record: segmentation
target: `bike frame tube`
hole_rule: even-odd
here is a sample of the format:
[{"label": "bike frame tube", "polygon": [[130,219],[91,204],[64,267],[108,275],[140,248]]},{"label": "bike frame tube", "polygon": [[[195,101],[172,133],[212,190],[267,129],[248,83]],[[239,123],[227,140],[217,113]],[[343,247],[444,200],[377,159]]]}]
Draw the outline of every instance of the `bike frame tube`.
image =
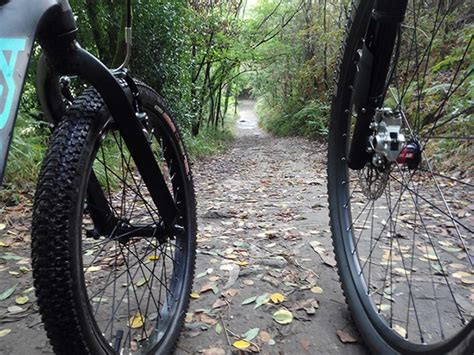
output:
[{"label": "bike frame tube", "polygon": [[43,17],[51,8],[60,6],[57,0],[18,0],[10,1],[0,0],[0,184],[2,181],[15,121],[31,53],[40,22]]},{"label": "bike frame tube", "polygon": [[[76,26],[71,9],[67,0],[0,0],[0,184],[3,177],[15,120],[18,112],[18,107],[32,49],[36,37],[42,47],[49,66],[56,76],[65,75],[76,75],[92,84],[101,95],[108,107],[159,212],[168,231],[172,230],[177,218],[177,208],[141,127],[126,93],[113,73],[92,55],[78,46],[75,41]],[[50,101],[58,100],[54,91]],[[43,101],[47,100],[47,93],[42,92]],[[48,73],[47,78],[52,76]]]}]

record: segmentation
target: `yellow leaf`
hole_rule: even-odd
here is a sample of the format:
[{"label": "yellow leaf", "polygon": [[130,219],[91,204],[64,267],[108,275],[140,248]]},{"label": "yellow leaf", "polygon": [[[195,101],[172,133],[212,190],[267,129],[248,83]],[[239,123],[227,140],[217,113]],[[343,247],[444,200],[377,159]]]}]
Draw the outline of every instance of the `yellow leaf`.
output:
[{"label": "yellow leaf", "polygon": [[10,245],[5,243],[3,243],[5,242],[0,241],[0,247],[7,247]]},{"label": "yellow leaf", "polygon": [[275,293],[270,296],[271,301],[276,304],[279,304],[285,301],[286,299],[284,295],[280,293]]},{"label": "yellow leaf", "polygon": [[244,267],[244,266],[248,266],[249,264],[249,262],[245,261],[240,261],[235,263],[238,265]]},{"label": "yellow leaf", "polygon": [[143,327],[145,321],[143,316],[138,312],[134,315],[136,316],[131,317],[129,323],[129,327],[133,329],[137,329]]},{"label": "yellow leaf", "polygon": [[2,230],[6,228],[6,225],[2,223],[0,223],[0,230]]},{"label": "yellow leaf", "polygon": [[19,305],[23,305],[29,302],[29,297],[27,296],[20,296],[16,298],[15,303]]},{"label": "yellow leaf", "polygon": [[311,292],[315,294],[319,294],[323,293],[323,289],[320,287],[316,286],[316,287],[311,288]]},{"label": "yellow leaf", "polygon": [[250,343],[244,340],[240,340],[235,342],[234,341],[233,346],[236,348],[240,350],[244,350],[249,348],[251,345]]},{"label": "yellow leaf", "polygon": [[195,292],[192,292],[190,296],[192,299],[199,299],[200,297],[199,293]]},{"label": "yellow leaf", "polygon": [[158,256],[150,256],[148,259],[148,260],[154,262],[152,261],[156,261],[160,260],[160,256],[156,255]]}]

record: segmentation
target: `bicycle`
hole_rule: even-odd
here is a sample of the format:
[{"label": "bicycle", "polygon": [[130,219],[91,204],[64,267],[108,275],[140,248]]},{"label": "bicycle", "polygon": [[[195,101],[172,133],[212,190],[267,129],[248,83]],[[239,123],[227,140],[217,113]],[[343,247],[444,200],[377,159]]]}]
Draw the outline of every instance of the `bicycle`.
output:
[{"label": "bicycle", "polygon": [[[5,81],[0,87],[1,108],[0,127],[0,177],[3,177],[9,145],[30,55],[36,38],[44,51],[38,66],[38,94],[46,117],[55,126],[41,170],[35,195],[32,228],[32,265],[38,305],[46,331],[55,352],[60,354],[171,353],[182,328],[189,301],[194,273],[196,249],[196,215],[193,182],[186,152],[178,127],[162,98],[146,84],[134,79],[126,68],[131,54],[132,14],[131,2],[127,0],[126,61],[119,69],[111,70],[76,43],[77,29],[72,10],[67,0],[11,1],[0,1],[0,72]],[[75,97],[67,85],[73,75],[93,86]]]},{"label": "bicycle", "polygon": [[[455,39],[462,44],[458,53],[453,54],[445,47],[440,48],[440,41],[449,40],[446,19],[469,12],[469,2],[449,1],[428,2],[418,1],[361,0],[353,2],[340,59],[330,121],[328,164],[328,186],[331,227],[340,280],[352,318],[368,348],[374,353],[433,354],[455,353],[472,354],[474,349],[473,299],[469,289],[473,283],[472,252],[473,219],[462,210],[472,202],[473,186],[469,179],[472,175],[472,162],[453,162],[453,155],[459,151],[472,153],[472,103],[466,108],[460,108],[454,97],[470,98],[467,84],[473,74],[473,32],[468,32],[465,38]],[[453,56],[453,64],[442,66],[432,60],[434,50],[446,50],[445,57]],[[464,171],[456,176],[449,164],[462,164]],[[434,77],[429,83],[427,73]]]}]

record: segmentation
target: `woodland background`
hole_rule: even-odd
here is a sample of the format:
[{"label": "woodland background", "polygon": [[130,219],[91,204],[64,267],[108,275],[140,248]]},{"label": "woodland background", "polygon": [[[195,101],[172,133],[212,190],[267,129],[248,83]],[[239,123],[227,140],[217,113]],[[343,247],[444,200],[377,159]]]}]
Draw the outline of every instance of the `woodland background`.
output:
[{"label": "woodland background", "polygon": [[[302,135],[313,138],[324,138],[327,132],[327,121],[335,67],[350,6],[350,0],[262,0],[258,1],[234,0],[134,0],[134,50],[131,68],[135,76],[150,84],[163,95],[182,126],[192,156],[198,158],[221,150],[232,137],[230,122],[236,113],[239,95],[250,95],[258,100],[258,110],[262,126],[276,135]],[[35,93],[35,65],[40,53],[39,47],[35,52],[18,119],[7,172],[6,189],[2,193],[2,198],[14,202],[23,193],[32,191],[44,151],[52,128],[41,120],[42,116]],[[71,0],[80,29],[79,39],[82,46],[90,50],[110,66],[118,66],[123,58],[123,19],[124,0]],[[465,41],[473,36],[474,5],[468,5],[469,0],[426,0],[426,8],[435,7],[441,1],[453,11],[447,20],[443,41],[434,45],[439,49],[433,51],[438,70],[427,74],[433,76],[454,67],[461,54],[444,55],[442,48],[457,46],[465,48]],[[471,77],[459,93],[459,101],[471,110],[474,100],[474,81]]]}]

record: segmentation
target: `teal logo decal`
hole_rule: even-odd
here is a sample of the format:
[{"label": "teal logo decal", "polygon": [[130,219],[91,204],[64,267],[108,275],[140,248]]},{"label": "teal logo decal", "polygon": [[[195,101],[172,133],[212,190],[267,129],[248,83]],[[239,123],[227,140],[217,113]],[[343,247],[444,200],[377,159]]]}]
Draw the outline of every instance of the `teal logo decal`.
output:
[{"label": "teal logo decal", "polygon": [[14,76],[15,68],[17,64],[18,55],[20,52],[25,50],[27,39],[4,38],[0,38],[0,129],[3,129],[7,123],[12,109],[13,102],[17,88]]}]

